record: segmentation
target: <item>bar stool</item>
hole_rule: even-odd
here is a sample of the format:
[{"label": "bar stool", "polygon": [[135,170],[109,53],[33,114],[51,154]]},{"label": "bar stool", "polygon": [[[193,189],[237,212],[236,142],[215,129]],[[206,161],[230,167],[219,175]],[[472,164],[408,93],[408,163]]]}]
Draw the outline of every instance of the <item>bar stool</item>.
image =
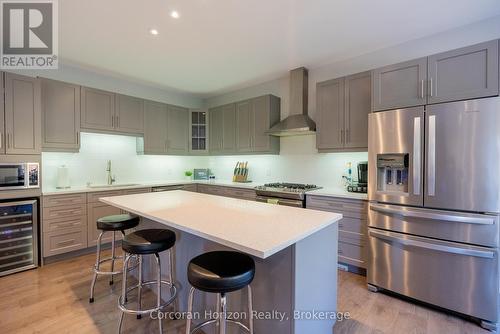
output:
[{"label": "bar stool", "polygon": [[[173,303],[177,295],[177,289],[174,282],[173,271],[174,263],[172,249],[176,241],[175,233],[166,229],[146,229],[136,231],[126,235],[122,241],[122,248],[125,253],[125,258],[123,264],[123,268],[122,293],[118,301],[118,307],[122,311],[119,324],[119,334],[121,331],[124,314],[135,314],[139,320],[143,314],[148,314],[161,311],[165,308]],[[143,281],[142,273],[143,255],[154,255],[156,262],[157,280]],[[156,286],[157,300],[156,307],[143,310],[141,301],[142,287],[155,284]],[[139,271],[138,272],[138,284],[129,288],[127,286],[127,281],[128,263],[133,256],[138,256]],[[159,253],[168,250],[169,259],[168,280],[161,280],[161,266]],[[127,294],[134,289],[138,289],[137,309],[133,310],[127,306],[128,301]],[[161,290],[162,283],[170,288],[170,297],[166,302],[162,303]],[[160,333],[162,333],[162,317],[158,316]]]},{"label": "bar stool", "polygon": [[[96,281],[98,275],[110,275],[111,277],[109,284],[113,285],[113,276],[117,274],[122,274],[121,270],[114,271],[115,260],[123,258],[123,256],[115,256],[115,234],[118,230],[125,236],[125,230],[136,227],[140,221],[139,217],[128,214],[121,214],[117,215],[106,216],[98,219],[96,223],[97,225],[97,229],[101,231],[97,240],[97,249],[96,262],[93,269],[94,274],[91,285],[89,302],[94,303],[94,290]],[[112,257],[101,260],[101,245],[102,237],[107,232],[112,232],[113,234],[111,256]],[[100,264],[111,261],[111,267],[110,271],[104,271],[100,270]]]},{"label": "bar stool", "polygon": [[[186,327],[186,334],[190,334],[194,333],[203,327],[210,324],[216,323],[219,328],[219,334],[226,334],[226,323],[236,324],[248,333],[253,334],[253,320],[252,291],[250,285],[254,278],[255,274],[255,264],[253,259],[249,256],[238,252],[228,251],[217,251],[206,253],[198,256],[191,260],[188,266],[188,280],[192,286],[189,293],[188,308],[188,315],[193,313],[193,302],[195,290],[199,290],[205,292],[218,294],[217,307],[217,311],[220,315],[215,319],[211,319],[201,323],[191,330],[191,317],[188,316]],[[227,312],[226,293],[233,292],[245,288],[246,286],[248,290],[248,304],[249,320],[248,327],[241,322],[227,319]]]}]

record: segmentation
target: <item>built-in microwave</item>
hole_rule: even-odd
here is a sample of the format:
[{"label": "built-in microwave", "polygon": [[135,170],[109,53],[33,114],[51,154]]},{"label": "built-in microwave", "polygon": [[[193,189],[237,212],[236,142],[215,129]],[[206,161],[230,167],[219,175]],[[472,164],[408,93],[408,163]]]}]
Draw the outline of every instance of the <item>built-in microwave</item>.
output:
[{"label": "built-in microwave", "polygon": [[29,162],[24,162],[22,163],[0,163],[0,190],[24,189],[33,188],[39,188],[39,179],[40,181],[39,172],[39,163]]}]

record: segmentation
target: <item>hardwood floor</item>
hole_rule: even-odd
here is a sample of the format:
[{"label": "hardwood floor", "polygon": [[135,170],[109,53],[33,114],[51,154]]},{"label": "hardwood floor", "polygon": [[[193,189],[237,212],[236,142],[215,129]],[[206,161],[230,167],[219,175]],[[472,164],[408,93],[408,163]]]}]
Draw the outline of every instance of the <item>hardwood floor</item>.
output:
[{"label": "hardwood floor", "polygon": [[[110,286],[104,276],[97,281],[95,293],[95,303],[88,304],[91,269],[95,258],[93,253],[73,259],[50,264],[41,268],[0,278],[0,333],[117,333],[119,314],[116,305],[119,293],[121,278],[116,278],[114,286]],[[338,309],[342,312],[350,312],[351,319],[337,322],[334,329],[335,333],[475,333],[489,333],[476,325],[456,317],[414,304],[380,293],[371,293],[366,288],[364,277],[349,273],[339,272],[339,292]],[[158,333],[158,322],[145,317],[138,321],[134,316],[125,316],[123,333]],[[184,329],[184,321],[164,321],[164,333],[181,334]],[[146,294],[143,300],[146,304],[154,299]]]}]

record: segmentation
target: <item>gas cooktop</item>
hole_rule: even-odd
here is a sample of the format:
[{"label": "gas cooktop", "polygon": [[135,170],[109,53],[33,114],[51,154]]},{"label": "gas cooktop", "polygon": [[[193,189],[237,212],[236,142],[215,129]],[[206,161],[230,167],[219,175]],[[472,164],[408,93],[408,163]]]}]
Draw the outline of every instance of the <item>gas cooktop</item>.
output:
[{"label": "gas cooktop", "polygon": [[269,183],[262,186],[258,186],[255,188],[257,195],[266,196],[287,198],[300,199],[304,199],[304,192],[322,188],[315,185],[310,184],[288,183]]}]

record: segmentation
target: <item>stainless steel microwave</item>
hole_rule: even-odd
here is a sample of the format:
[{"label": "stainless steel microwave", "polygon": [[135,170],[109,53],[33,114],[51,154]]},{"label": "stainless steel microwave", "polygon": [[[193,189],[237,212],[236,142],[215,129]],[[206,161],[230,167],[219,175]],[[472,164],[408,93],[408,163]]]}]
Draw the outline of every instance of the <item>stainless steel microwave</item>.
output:
[{"label": "stainless steel microwave", "polygon": [[39,163],[25,162],[23,163],[0,163],[0,190],[26,189],[31,188],[39,188],[40,184],[39,181],[40,179],[39,170],[40,172]]}]

